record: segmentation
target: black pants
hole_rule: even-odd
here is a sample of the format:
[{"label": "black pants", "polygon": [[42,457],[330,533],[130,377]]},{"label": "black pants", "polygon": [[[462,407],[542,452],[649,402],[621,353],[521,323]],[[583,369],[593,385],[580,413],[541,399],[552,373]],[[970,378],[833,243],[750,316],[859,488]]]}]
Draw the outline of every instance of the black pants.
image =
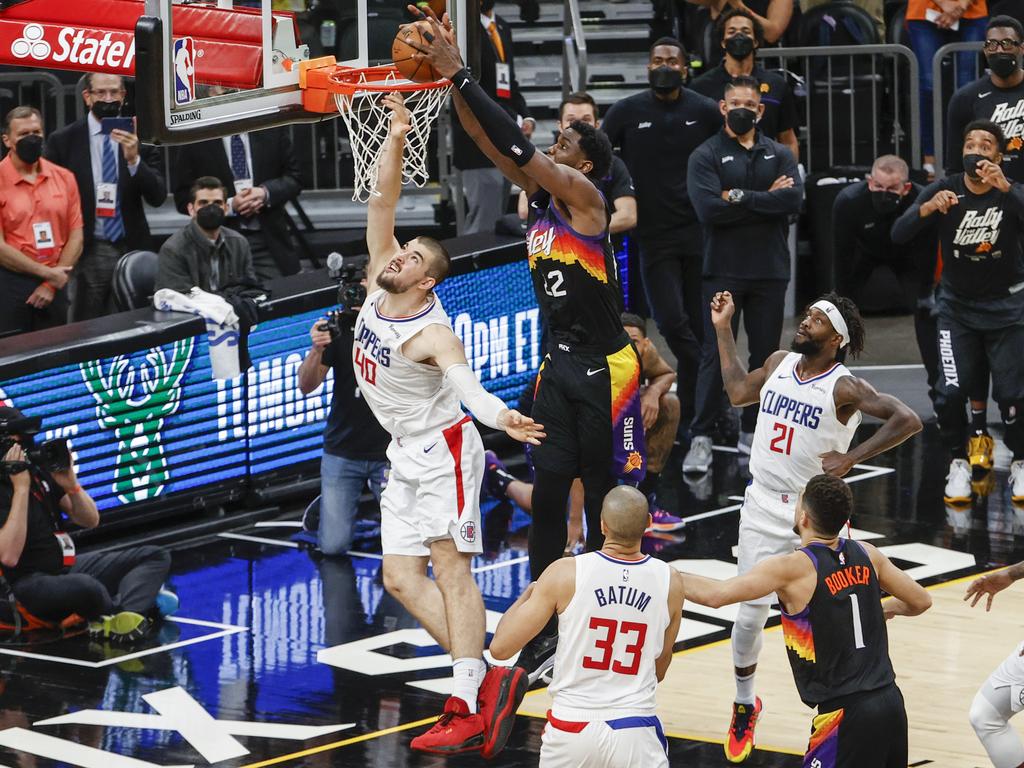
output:
[{"label": "black pants", "polygon": [[[737,333],[741,317],[747,337],[749,356],[748,371],[760,367],[768,357],[779,348],[784,316],[787,280],[746,280],[710,277],[704,280],[704,302],[707,307],[715,293],[721,291],[730,291],[737,308],[732,321],[733,334]],[[704,338],[696,391],[696,410],[691,430],[692,435],[710,435],[724,404],[725,397],[716,336],[709,311],[704,313]],[[751,405],[744,409],[741,421],[742,432],[754,432],[757,416],[757,405]]]},{"label": "black pants", "polygon": [[114,272],[118,261],[125,251],[122,246],[105,241],[96,240],[81,257],[74,272],[74,287],[71,314],[71,320],[75,322],[102,317],[115,312],[112,289]]},{"label": "black pants", "polygon": [[967,400],[984,391],[990,373],[993,398],[998,405],[1005,428],[1004,441],[1016,460],[1024,458],[1024,370],[1024,324],[991,330],[973,328],[941,312],[938,318],[938,356],[939,360],[938,395],[935,404],[942,439],[955,458],[965,458],[968,424],[966,412]]},{"label": "black pants", "polygon": [[702,299],[701,289],[702,249],[702,234],[699,224],[693,224],[667,236],[640,239],[640,263],[647,302],[659,330],[677,361],[677,392],[680,402],[680,424],[684,430],[693,416],[697,374],[700,362],[700,347],[704,332],[703,316],[708,314],[707,305]]},{"label": "black pants", "polygon": [[906,768],[908,760],[908,724],[903,697],[898,687],[893,684],[881,689],[848,697],[841,707],[822,705],[813,721],[811,739],[802,764],[806,768]]},{"label": "black pants", "polygon": [[53,301],[46,308],[38,309],[25,303],[42,281],[38,278],[0,268],[0,337],[49,328],[66,324],[68,315],[67,288],[56,291]]},{"label": "black pants", "polygon": [[81,554],[67,573],[57,575],[36,573],[21,577],[12,586],[15,597],[31,614],[48,621],[60,621],[73,613],[89,620],[123,611],[130,611],[147,616],[154,609],[155,599],[168,574],[171,562],[170,553],[163,549],[153,546],[141,546],[117,551]]}]

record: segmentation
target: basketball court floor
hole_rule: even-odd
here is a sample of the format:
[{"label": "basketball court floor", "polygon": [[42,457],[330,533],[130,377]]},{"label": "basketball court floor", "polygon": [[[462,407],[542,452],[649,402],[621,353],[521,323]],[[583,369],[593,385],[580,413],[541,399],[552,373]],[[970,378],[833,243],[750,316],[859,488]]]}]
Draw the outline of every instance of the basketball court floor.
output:
[{"label": "basketball court floor", "polygon": [[[447,658],[382,587],[376,523],[369,504],[355,555],[325,560],[294,540],[300,512],[175,546],[171,583],[181,598],[181,611],[158,630],[148,647],[129,652],[77,638],[29,646],[0,646],[0,765],[24,768],[71,765],[92,768],[144,768],[148,766],[455,766],[480,764],[480,757],[440,758],[411,753],[407,743],[436,717],[449,686]],[[969,575],[1024,558],[1024,511],[1013,509],[1006,484],[1006,456],[1000,450],[990,486],[969,510],[946,509],[941,496],[947,462],[931,422],[920,436],[850,473],[857,506],[852,536],[871,541],[931,589],[936,605],[924,616],[890,621],[890,646],[911,723],[911,765],[969,768],[989,765],[966,719],[976,688],[1021,637],[1024,591],[1012,588],[998,597],[992,613],[969,609],[961,599]],[[659,690],[659,709],[670,739],[672,764],[698,768],[725,765],[720,743],[728,724],[733,687],[728,636],[735,608],[713,610],[687,604],[671,671]],[[719,447],[711,475],[700,483],[667,471],[661,495],[663,505],[688,517],[683,531],[645,539],[645,549],[681,569],[719,577],[734,573],[739,501],[746,481],[746,461],[732,449]],[[812,712],[799,702],[788,671],[776,612],[772,615],[761,660],[758,689],[766,705],[751,766],[799,766]],[[484,521],[485,552],[474,565],[486,601],[490,630],[529,580],[525,549],[526,515],[506,502],[487,500]],[[536,765],[548,696],[541,686],[527,696],[508,747],[494,764],[506,766]],[[908,401],[918,398],[920,371],[884,367],[859,372]],[[523,463],[511,448],[505,453],[518,472]]]}]

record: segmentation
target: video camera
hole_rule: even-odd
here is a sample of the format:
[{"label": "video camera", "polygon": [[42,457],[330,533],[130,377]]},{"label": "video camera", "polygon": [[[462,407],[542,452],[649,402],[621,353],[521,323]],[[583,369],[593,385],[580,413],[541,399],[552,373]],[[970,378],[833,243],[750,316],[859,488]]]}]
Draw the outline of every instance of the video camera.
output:
[{"label": "video camera", "polygon": [[[0,416],[0,478],[21,472],[34,466],[50,472],[67,470],[71,465],[70,449],[66,439],[53,439],[45,441],[38,445],[34,444],[34,435],[40,431],[41,418],[20,416]],[[25,452],[26,461],[9,462],[1,460],[16,442],[21,442]]]},{"label": "video camera", "polygon": [[339,283],[337,302],[340,309],[329,311],[326,319],[321,325],[321,330],[325,330],[330,334],[332,342],[337,339],[347,325],[351,328],[367,295],[366,287],[362,284],[366,276],[365,265],[352,263],[345,264],[340,254],[333,252],[327,258],[329,277]]}]

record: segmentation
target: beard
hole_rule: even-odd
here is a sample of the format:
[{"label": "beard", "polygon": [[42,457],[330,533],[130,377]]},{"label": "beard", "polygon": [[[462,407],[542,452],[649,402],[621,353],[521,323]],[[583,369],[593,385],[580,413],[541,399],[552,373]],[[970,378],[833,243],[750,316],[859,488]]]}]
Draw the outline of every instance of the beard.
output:
[{"label": "beard", "polygon": [[823,350],[823,344],[805,336],[802,341],[795,335],[791,345],[791,351],[806,355],[815,355],[819,353]]},{"label": "beard", "polygon": [[391,294],[397,294],[401,293],[406,289],[399,283],[400,273],[390,273],[386,271],[382,271],[377,275],[376,282],[378,286]]}]

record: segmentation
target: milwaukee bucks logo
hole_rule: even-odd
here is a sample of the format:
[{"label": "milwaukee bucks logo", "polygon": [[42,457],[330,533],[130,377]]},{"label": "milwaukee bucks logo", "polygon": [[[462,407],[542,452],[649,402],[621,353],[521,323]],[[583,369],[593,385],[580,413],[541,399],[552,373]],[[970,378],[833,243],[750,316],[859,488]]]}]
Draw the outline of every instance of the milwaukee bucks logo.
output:
[{"label": "milwaukee bucks logo", "polygon": [[80,364],[83,380],[97,402],[97,418],[100,428],[114,430],[118,443],[113,489],[123,503],[147,500],[161,495],[170,477],[162,443],[161,431],[166,418],[178,410],[180,403],[180,384],[191,358],[194,343],[192,337],[174,342],[169,357],[164,347],[153,347],[138,367],[125,355]]}]

